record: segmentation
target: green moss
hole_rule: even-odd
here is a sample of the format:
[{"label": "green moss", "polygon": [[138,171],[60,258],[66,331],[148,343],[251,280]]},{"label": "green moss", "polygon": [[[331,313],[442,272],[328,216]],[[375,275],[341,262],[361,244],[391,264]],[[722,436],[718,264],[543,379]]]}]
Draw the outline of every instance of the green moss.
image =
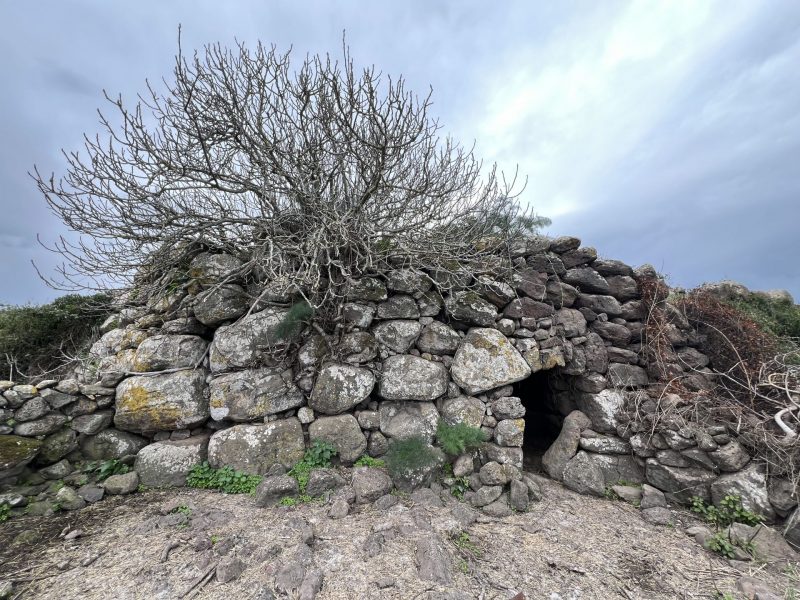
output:
[{"label": "green moss", "polygon": [[40,440],[12,435],[2,435],[0,438],[0,470],[11,468],[15,466],[31,459],[37,454],[42,444]]}]

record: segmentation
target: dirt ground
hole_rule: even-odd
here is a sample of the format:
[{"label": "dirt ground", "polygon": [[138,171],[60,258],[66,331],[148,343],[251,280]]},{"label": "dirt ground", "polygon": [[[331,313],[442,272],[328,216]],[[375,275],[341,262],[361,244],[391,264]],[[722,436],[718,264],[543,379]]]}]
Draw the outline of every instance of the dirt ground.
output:
[{"label": "dirt ground", "polygon": [[[372,505],[353,509],[347,517],[336,521],[327,516],[328,506],[315,503],[294,507],[256,508],[252,497],[196,490],[150,491],[126,497],[113,497],[76,512],[47,517],[19,517],[0,524],[0,580],[15,580],[13,598],[72,599],[144,599],[211,598],[267,600],[271,597],[276,574],[299,560],[325,575],[317,600],[364,598],[456,600],[462,598],[510,599],[521,591],[525,599],[568,600],[620,599],[639,600],[715,598],[735,598],[735,581],[742,575],[754,575],[788,599],[800,585],[797,569],[752,564],[740,570],[704,550],[683,532],[685,526],[697,523],[689,513],[677,512],[673,528],[646,524],[637,509],[620,501],[580,496],[549,480],[543,484],[544,498],[528,511],[497,519],[482,517],[464,528],[454,516],[465,510],[456,500],[416,502],[405,496],[393,507],[381,510]],[[452,582],[443,585],[420,579],[417,544],[431,538],[439,541]],[[212,574],[222,558],[238,556],[245,568],[238,578],[223,584]],[[12,543],[25,530],[34,532],[31,546]],[[69,541],[60,536],[76,529],[83,534]],[[314,539],[307,547],[300,539],[307,539],[310,524]]]}]

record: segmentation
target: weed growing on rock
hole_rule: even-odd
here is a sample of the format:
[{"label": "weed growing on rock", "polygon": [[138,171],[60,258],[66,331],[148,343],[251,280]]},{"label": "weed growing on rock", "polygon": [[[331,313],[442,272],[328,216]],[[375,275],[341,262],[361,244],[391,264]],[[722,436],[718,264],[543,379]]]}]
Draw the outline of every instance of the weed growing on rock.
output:
[{"label": "weed growing on rock", "polygon": [[416,436],[405,439],[393,440],[390,444],[385,459],[391,476],[406,474],[413,471],[426,469],[434,465],[439,461],[434,449],[421,437]]},{"label": "weed growing on rock", "polygon": [[93,473],[96,477],[97,481],[103,481],[113,475],[124,474],[130,472],[130,467],[116,459],[112,459],[100,462],[90,462],[85,464],[83,471],[89,473]]},{"label": "weed growing on rock", "polygon": [[736,495],[727,495],[720,503],[719,507],[707,503],[701,498],[696,496],[691,499],[691,511],[702,516],[706,522],[718,529],[726,527],[736,522],[752,526],[759,524],[762,520],[761,516],[748,510],[743,507],[740,496]]},{"label": "weed growing on rock", "polygon": [[382,468],[386,466],[386,462],[384,460],[371,457],[367,455],[362,455],[359,459],[355,461],[354,466],[361,467]]},{"label": "weed growing on rock", "polygon": [[9,520],[8,519],[10,515],[10,508],[7,504],[4,504],[0,505],[0,522],[5,522],[3,521]]},{"label": "weed growing on rock", "polygon": [[450,493],[459,500],[463,500],[465,492],[470,489],[469,482],[469,477],[456,477],[450,489]]},{"label": "weed growing on rock", "polygon": [[229,494],[240,493],[253,493],[263,477],[255,475],[250,475],[225,467],[218,469],[211,467],[208,462],[204,462],[192,468],[187,478],[187,486],[202,489],[215,489]]},{"label": "weed growing on rock", "polygon": [[329,467],[333,458],[337,452],[334,446],[327,442],[316,439],[306,451],[302,460],[293,466],[287,474],[297,480],[301,496],[305,495],[310,473],[313,469]]},{"label": "weed growing on rock", "polygon": [[479,428],[470,426],[464,423],[459,423],[451,425],[440,419],[437,426],[437,430],[436,434],[438,445],[449,455],[456,456],[468,451],[477,449],[483,443],[488,439],[487,433]]}]

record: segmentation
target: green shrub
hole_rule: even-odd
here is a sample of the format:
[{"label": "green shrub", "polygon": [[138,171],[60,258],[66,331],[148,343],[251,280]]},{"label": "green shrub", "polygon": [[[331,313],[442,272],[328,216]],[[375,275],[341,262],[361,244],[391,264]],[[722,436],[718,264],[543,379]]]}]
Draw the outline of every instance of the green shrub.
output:
[{"label": "green shrub", "polygon": [[102,481],[113,475],[129,473],[130,467],[121,462],[117,459],[111,459],[100,462],[90,462],[85,465],[82,470],[88,473],[93,473],[98,481]]},{"label": "green shrub", "polygon": [[9,520],[8,519],[10,515],[10,509],[9,505],[5,504],[0,504],[0,522],[5,522],[3,521]]},{"label": "green shrub", "polygon": [[467,451],[476,449],[488,439],[486,432],[478,428],[462,423],[451,425],[442,420],[438,422],[436,435],[438,444],[446,453],[453,456],[457,456]]},{"label": "green shrub", "polygon": [[275,333],[276,337],[281,340],[285,340],[294,337],[302,331],[304,325],[313,317],[314,313],[313,307],[306,302],[302,301],[292,305],[281,322],[276,326]]},{"label": "green shrub", "polygon": [[405,439],[391,441],[385,458],[390,474],[394,476],[408,473],[420,469],[424,469],[438,463],[438,457],[433,447],[429,445],[425,439],[416,436]]},{"label": "green shrub", "polygon": [[187,486],[202,489],[215,489],[229,494],[242,493],[253,493],[263,478],[256,475],[249,475],[235,470],[230,467],[223,467],[215,470],[208,462],[204,462],[192,468],[187,478]]},{"label": "green shrub", "polygon": [[720,503],[719,507],[707,503],[701,498],[696,496],[691,499],[691,511],[702,516],[706,522],[718,529],[724,528],[736,522],[752,526],[759,524],[762,520],[761,516],[748,510],[743,507],[740,496],[736,495],[727,495]]},{"label": "green shrub", "polygon": [[770,299],[762,295],[751,293],[728,302],[756,322],[765,330],[778,337],[800,338],[800,307],[787,300]]},{"label": "green shrub", "polygon": [[[96,329],[113,310],[110,295],[98,294],[92,296],[66,295],[48,304],[33,306],[0,306],[0,357],[4,358],[0,378],[18,379],[23,378],[32,379],[41,373],[55,369],[64,363],[64,354],[73,355],[80,354],[96,334]],[[5,356],[12,361],[13,367],[6,362]]]},{"label": "green shrub", "polygon": [[327,442],[316,439],[306,451],[302,460],[293,466],[288,474],[297,480],[301,496],[305,495],[310,473],[312,469],[329,467],[333,458],[337,452],[334,446]]}]

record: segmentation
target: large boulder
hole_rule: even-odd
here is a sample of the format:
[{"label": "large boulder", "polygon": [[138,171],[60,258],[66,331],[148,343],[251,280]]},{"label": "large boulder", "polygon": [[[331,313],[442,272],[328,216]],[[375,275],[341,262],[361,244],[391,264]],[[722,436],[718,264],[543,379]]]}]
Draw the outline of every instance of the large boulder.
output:
[{"label": "large boulder", "polygon": [[78,447],[77,433],[71,429],[62,429],[44,438],[39,454],[36,458],[36,464],[48,465],[58,461],[67,455]]},{"label": "large boulder", "polygon": [[200,435],[181,440],[174,440],[158,442],[146,446],[137,454],[134,469],[139,475],[140,482],[149,487],[177,487],[184,486],[188,475],[192,468],[206,460],[209,436],[205,435]]},{"label": "large boulder", "polygon": [[488,326],[493,325],[497,317],[497,311],[494,305],[484,299],[474,290],[452,292],[445,300],[445,306],[450,317],[458,321],[479,326]]},{"label": "large boulder", "polygon": [[379,323],[373,328],[372,332],[376,340],[384,346],[395,352],[401,353],[406,352],[412,347],[422,331],[422,326],[417,320],[395,319]]},{"label": "large boulder", "polygon": [[35,458],[39,451],[42,444],[39,440],[12,435],[0,435],[0,479],[15,473]]},{"label": "large boulder", "polygon": [[374,375],[367,369],[351,365],[336,363],[328,363],[320,370],[309,401],[309,406],[319,413],[334,415],[342,413],[347,411],[369,398],[375,383]]},{"label": "large boulder", "polygon": [[155,335],[144,340],[137,348],[134,360],[134,371],[141,372],[158,371],[168,369],[185,368],[199,366],[206,352],[207,342],[198,336],[188,335]]},{"label": "large boulder", "polygon": [[350,464],[363,455],[367,447],[367,442],[355,417],[350,413],[336,416],[322,417],[317,419],[309,425],[309,438],[311,442],[318,440],[326,442],[334,446],[341,461],[346,464]]},{"label": "large boulder", "polygon": [[280,464],[287,468],[291,467],[302,459],[305,452],[305,445],[302,427],[298,418],[288,418],[261,425],[238,425],[214,433],[209,441],[208,450],[208,462],[215,468],[227,466],[251,475],[264,475],[274,464]]},{"label": "large boulder", "polygon": [[379,394],[384,398],[390,400],[409,400],[428,401],[436,399],[446,393],[448,381],[447,369],[442,364],[411,355],[396,355],[386,359],[383,364],[383,370],[379,387]]},{"label": "large boulder", "polygon": [[653,486],[671,495],[677,500],[688,503],[694,495],[707,500],[711,497],[709,487],[716,477],[714,473],[704,469],[691,467],[687,468],[674,467],[663,465],[653,458],[649,458],[646,462],[646,480]]},{"label": "large boulder", "polygon": [[476,394],[525,379],[531,374],[531,368],[523,357],[504,335],[495,329],[477,328],[470,330],[464,339],[455,355],[451,369],[451,375],[454,381],[469,394]]},{"label": "large boulder", "polygon": [[116,427],[123,430],[137,432],[153,432],[166,430],[187,429],[203,424],[209,418],[209,404],[205,381],[207,372],[202,369],[181,371],[153,376],[136,376],[123,380],[116,389],[116,412],[113,420]]},{"label": "large boulder", "polygon": [[215,420],[226,420],[242,422],[261,420],[266,416],[286,411],[301,406],[305,401],[302,391],[292,382],[292,373],[290,369],[274,368],[263,368],[261,369],[245,370],[221,375],[211,380],[210,387],[210,415]]},{"label": "large boulder", "polygon": [[597,393],[582,393],[576,395],[578,408],[590,418],[594,431],[606,433],[615,433],[618,423],[618,416],[623,408],[625,401],[624,395],[616,390],[604,389]]},{"label": "large boulder", "polygon": [[429,443],[433,441],[437,426],[439,414],[434,405],[427,402],[382,402],[379,408],[379,420],[381,433],[390,438],[403,439],[414,437],[422,437]]},{"label": "large boulder", "polygon": [[768,521],[774,521],[776,516],[775,510],[769,501],[766,472],[763,465],[752,463],[746,468],[734,473],[723,474],[711,484],[711,495],[712,501],[716,506],[727,496],[739,496],[744,508],[761,515]]},{"label": "large boulder", "polygon": [[455,353],[461,341],[461,339],[457,332],[445,324],[438,321],[434,321],[426,326],[417,340],[417,348],[421,351],[436,355],[447,355]]},{"label": "large boulder", "polygon": [[198,297],[194,306],[194,315],[199,322],[208,326],[215,326],[225,322],[233,320],[241,316],[247,311],[248,305],[247,297],[243,288],[237,285],[214,286]]},{"label": "large boulder", "polygon": [[135,455],[149,442],[145,439],[130,433],[113,429],[106,429],[93,436],[86,436],[80,442],[81,453],[90,460],[99,460],[120,459],[126,456]]},{"label": "large boulder", "polygon": [[462,423],[477,428],[481,426],[485,411],[484,405],[478,398],[465,396],[460,396],[453,398],[448,398],[441,403],[441,415],[443,420],[449,424],[455,424]]},{"label": "large boulder", "polygon": [[[288,311],[271,307],[262,311],[251,314],[228,326],[223,326],[216,330],[210,352],[210,360],[211,370],[216,372],[228,369],[253,367],[268,361],[268,349],[289,340],[282,339],[279,335],[279,328],[287,317]],[[292,338],[293,334],[285,334]]]}]

